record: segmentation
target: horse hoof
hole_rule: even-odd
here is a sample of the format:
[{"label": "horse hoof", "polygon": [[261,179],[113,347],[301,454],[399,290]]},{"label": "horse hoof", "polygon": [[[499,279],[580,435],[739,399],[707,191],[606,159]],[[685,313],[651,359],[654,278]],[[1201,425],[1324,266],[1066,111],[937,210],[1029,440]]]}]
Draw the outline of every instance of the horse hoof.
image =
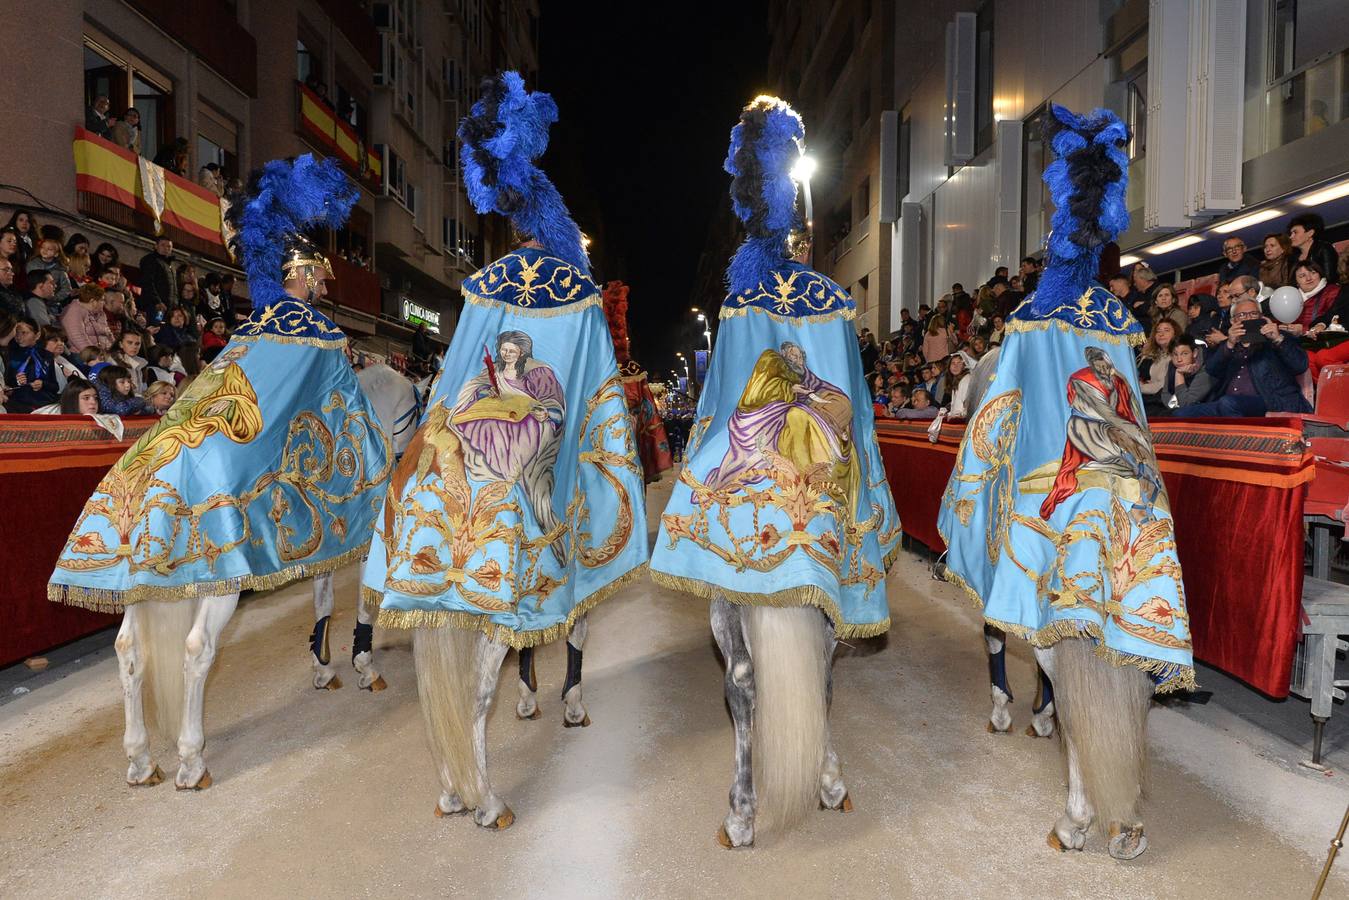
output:
[{"label": "horse hoof", "polygon": [[564,718],[564,727],[568,728],[583,727],[589,727],[591,724],[591,719],[587,713],[581,722],[573,722]]},{"label": "horse hoof", "polygon": [[724,848],[729,850],[735,848],[723,824],[719,829],[717,835],[717,842]]},{"label": "horse hoof", "polygon": [[465,815],[470,811],[467,807],[452,812],[448,812],[440,808],[439,802],[434,807],[433,811],[435,818],[445,818]]},{"label": "horse hoof", "polygon": [[1052,829],[1048,835],[1047,840],[1048,846],[1057,851],[1061,852],[1065,852],[1067,848],[1057,834],[1056,830]]},{"label": "horse hoof", "polygon": [[147,787],[157,785],[163,782],[165,778],[165,774],[157,764],[151,774],[141,781],[135,782],[127,782],[131,787]]},{"label": "horse hoof", "polygon": [[335,676],[321,688],[328,691],[334,691],[339,689],[343,686],[340,677]]},{"label": "horse hoof", "polygon": [[532,713],[528,715],[521,715],[517,708],[516,718],[523,721],[530,721],[539,719],[542,715],[540,708],[536,706]]},{"label": "horse hoof", "polygon": [[834,811],[842,813],[847,813],[852,812],[854,808],[849,794],[845,793],[838,805],[834,806],[826,805],[822,798],[819,809],[827,811]]},{"label": "horse hoof", "polygon": [[515,819],[514,812],[508,806],[497,818],[492,826],[494,830],[501,831],[507,829],[514,823]]},{"label": "horse hoof", "polygon": [[1107,850],[1113,859],[1125,861],[1134,859],[1141,855],[1148,848],[1148,842],[1141,826],[1136,826],[1111,835]]},{"label": "horse hoof", "polygon": [[387,684],[382,676],[377,676],[371,684],[365,689],[373,693],[383,691],[387,688]]},{"label": "horse hoof", "polygon": [[989,734],[1007,734],[1009,729],[1003,729],[1001,730],[995,727],[993,723],[990,721],[986,723],[986,729]]},{"label": "horse hoof", "polygon": [[212,777],[208,771],[204,771],[201,777],[196,783],[189,785],[183,785],[175,784],[176,790],[202,791],[211,787],[213,783]]}]

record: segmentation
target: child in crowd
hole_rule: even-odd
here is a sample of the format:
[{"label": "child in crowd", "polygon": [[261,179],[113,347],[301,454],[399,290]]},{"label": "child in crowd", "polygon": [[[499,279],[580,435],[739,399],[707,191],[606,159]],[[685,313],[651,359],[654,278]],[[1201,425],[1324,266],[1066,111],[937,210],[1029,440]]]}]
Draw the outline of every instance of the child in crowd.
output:
[{"label": "child in crowd", "polygon": [[123,332],[111,355],[111,361],[115,364],[127,369],[131,374],[133,385],[133,391],[138,392],[143,391],[146,385],[146,379],[144,371],[148,364],[146,360],[139,355],[142,344],[142,338],[139,333],[127,330]]},{"label": "child in crowd", "polygon": [[96,415],[99,411],[99,404],[98,393],[94,385],[84,379],[72,379],[61,393],[60,402],[60,413],[64,415]]},{"label": "child in crowd", "polygon": [[37,344],[40,334],[38,326],[30,319],[19,319],[14,331],[14,337],[9,350],[9,359],[5,371],[5,384],[14,388],[6,404],[6,409],[12,413],[28,413],[35,409],[56,402],[59,396],[53,356]]},{"label": "child in crowd", "polygon": [[99,372],[94,385],[98,392],[100,411],[121,416],[151,414],[146,402],[135,394],[132,373],[124,367],[114,364],[104,366]]},{"label": "child in crowd", "polygon": [[143,398],[153,414],[162,416],[172,406],[176,399],[176,389],[172,383],[163,381],[153,381],[144,393]]},{"label": "child in crowd", "polygon": [[177,386],[186,376],[186,372],[181,361],[172,347],[157,344],[152,348],[149,359],[151,364],[144,370],[144,377],[148,386],[154,382],[163,382]]},{"label": "child in crowd", "polygon": [[211,320],[201,340],[201,360],[206,363],[212,362],[228,342],[229,337],[224,319],[216,318]]},{"label": "child in crowd", "polygon": [[38,244],[36,256],[28,260],[26,269],[29,274],[40,271],[47,271],[51,273],[56,283],[55,293],[50,304],[53,317],[74,292],[65,262],[64,255],[60,242],[54,239],[41,239]]}]

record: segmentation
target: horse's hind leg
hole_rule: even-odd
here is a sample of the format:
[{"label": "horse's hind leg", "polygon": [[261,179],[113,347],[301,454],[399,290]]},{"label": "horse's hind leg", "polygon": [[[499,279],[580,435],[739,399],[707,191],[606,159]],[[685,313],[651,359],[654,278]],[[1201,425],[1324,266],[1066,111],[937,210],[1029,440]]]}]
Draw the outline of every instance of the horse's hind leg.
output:
[{"label": "horse's hind leg", "polygon": [[[850,812],[854,808],[843,780],[839,758],[832,744],[832,738],[828,731],[828,723],[826,720],[826,750],[821,774],[820,793],[820,804],[822,809]],[[826,630],[827,637],[825,643],[826,699],[827,708],[832,705],[832,661],[837,642],[835,631],[831,621],[822,615],[822,625]]]},{"label": "horse's hind leg", "polygon": [[499,829],[508,828],[514,821],[514,814],[504,802],[493,793],[487,773],[486,746],[486,723],[498,682],[501,666],[508,649],[506,644],[491,641],[486,635],[479,635],[477,648],[478,668],[478,682],[475,701],[473,743],[476,767],[482,775],[485,792],[480,806],[473,811],[474,821],[481,826]]},{"label": "horse's hind leg", "polygon": [[587,727],[592,723],[582,700],[582,672],[583,646],[588,633],[588,618],[582,615],[575,623],[567,640],[568,665],[563,689],[564,713],[564,727]]},{"label": "horse's hind leg", "polygon": [[1055,712],[1053,686],[1047,674],[1037,664],[1037,673],[1038,685],[1034,703],[1032,707],[1032,721],[1024,733],[1033,737],[1052,737],[1055,729]]},{"label": "horse's hind leg", "polygon": [[754,836],[755,797],[751,753],[752,727],[754,704],[754,674],[750,653],[745,640],[740,610],[724,599],[716,599],[711,606],[711,623],[714,636],[726,663],[725,688],[726,698],[733,720],[735,735],[735,776],[730,792],[730,810],[718,835],[719,843],[728,848],[752,845]]},{"label": "horse's hind leg", "polygon": [[133,786],[148,786],[160,783],[164,778],[163,772],[153,762],[149,752],[149,741],[145,722],[143,701],[144,659],[137,644],[135,618],[139,611],[137,605],[127,605],[115,642],[115,647],[124,695],[125,719],[124,746],[129,762],[126,781]]},{"label": "horse's hind leg", "polygon": [[235,592],[227,595],[205,597],[200,600],[193,625],[185,641],[184,686],[184,710],[178,743],[180,766],[175,778],[175,786],[179,789],[206,789],[212,782],[202,755],[204,747],[204,688],[207,676],[215,658],[221,633],[237,606],[239,594]]},{"label": "horse's hind leg", "polygon": [[358,687],[373,692],[384,691],[387,687],[387,683],[375,667],[373,655],[373,632],[374,614],[367,607],[358,594],[356,607],[357,621],[353,634],[352,655],[352,663],[358,674]]},{"label": "horse's hind leg", "polygon": [[334,608],[334,599],[332,583],[333,573],[327,572],[313,577],[313,597],[315,612],[315,625],[310,637],[310,646],[314,669],[313,684],[315,689],[335,690],[340,688],[342,683],[331,663],[329,636],[332,615]]},{"label": "horse's hind leg", "polygon": [[991,688],[992,708],[987,729],[990,733],[999,734],[1006,733],[1010,728],[1012,719],[1008,706],[1013,700],[1006,674],[1006,634],[1001,630],[985,623],[983,630],[988,657]]},{"label": "horse's hind leg", "polygon": [[534,647],[525,647],[518,650],[519,662],[519,698],[516,708],[517,719],[530,720],[538,719],[541,715],[537,701],[537,680],[535,670]]},{"label": "horse's hind leg", "polygon": [[[1068,795],[1065,811],[1056,822],[1048,837],[1049,846],[1059,850],[1083,850],[1088,830],[1094,817],[1094,812],[1087,797],[1076,748],[1071,734],[1064,729],[1062,736],[1068,771]],[[1053,659],[1054,647],[1044,649],[1036,648],[1035,653],[1038,664],[1048,678],[1052,679],[1054,674]]]}]

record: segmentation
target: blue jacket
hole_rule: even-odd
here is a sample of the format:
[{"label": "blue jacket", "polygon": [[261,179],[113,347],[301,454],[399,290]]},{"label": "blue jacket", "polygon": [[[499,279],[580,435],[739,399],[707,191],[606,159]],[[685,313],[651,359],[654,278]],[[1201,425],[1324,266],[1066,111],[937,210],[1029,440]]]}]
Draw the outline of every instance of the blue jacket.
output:
[{"label": "blue jacket", "polygon": [[[1278,345],[1267,343],[1254,349],[1249,356],[1249,370],[1252,381],[1269,412],[1309,413],[1313,411],[1303,396],[1297,382],[1297,377],[1307,370],[1309,363],[1306,351],[1294,337],[1285,337]],[[1224,342],[1210,352],[1204,366],[1205,371],[1219,384],[1212,397],[1224,396],[1241,367],[1241,357]]]}]

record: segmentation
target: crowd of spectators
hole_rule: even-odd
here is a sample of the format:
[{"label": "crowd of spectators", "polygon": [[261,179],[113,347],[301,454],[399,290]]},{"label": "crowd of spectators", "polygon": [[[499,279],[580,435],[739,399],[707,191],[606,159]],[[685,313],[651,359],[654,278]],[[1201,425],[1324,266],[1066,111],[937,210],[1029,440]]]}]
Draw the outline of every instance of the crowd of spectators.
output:
[{"label": "crowd of spectators", "polygon": [[179,390],[222,350],[236,321],[233,276],[210,273],[200,278],[193,264],[174,258],[172,240],[160,237],[129,280],[113,244],[103,243],[92,249],[83,234],[66,235],[58,226],[39,226],[32,211],[17,210],[0,232],[0,359],[5,373],[0,398],[5,413],[42,412],[72,414],[161,415],[171,406]]},{"label": "crowd of spectators", "polygon": [[[1349,362],[1349,340],[1319,348],[1319,335],[1349,329],[1349,256],[1343,259],[1323,236],[1326,227],[1320,216],[1310,213],[1291,218],[1285,231],[1267,234],[1254,254],[1239,236],[1224,240],[1215,293],[1182,293],[1141,263],[1108,279],[1106,286],[1136,318],[1148,336],[1137,357],[1141,402],[1149,417],[1263,416],[1267,413],[1311,413],[1315,380],[1321,366]],[[972,295],[958,282],[932,306],[921,304],[917,316],[902,310],[899,330],[879,344],[868,328],[862,330],[858,344],[878,418],[933,419],[942,408],[954,417],[967,417],[971,370],[988,351],[1001,343],[1006,317],[1036,288],[1042,265],[1028,256],[1013,276],[1003,266]],[[1302,298],[1301,314],[1290,324],[1275,320],[1268,305],[1271,294],[1282,287],[1296,288]]]}]

